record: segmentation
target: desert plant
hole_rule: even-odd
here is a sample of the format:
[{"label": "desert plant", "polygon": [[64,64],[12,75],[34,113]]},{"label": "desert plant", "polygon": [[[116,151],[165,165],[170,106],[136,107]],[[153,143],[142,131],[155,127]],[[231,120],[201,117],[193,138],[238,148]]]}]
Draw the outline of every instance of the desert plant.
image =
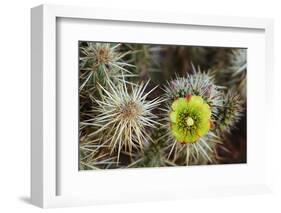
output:
[{"label": "desert plant", "polygon": [[110,168],[116,165],[117,165],[117,161],[116,156],[110,156],[108,146],[103,143],[98,143],[100,142],[96,139],[90,139],[86,136],[82,136],[80,139],[80,162],[79,169],[82,170],[101,169],[105,169]]},{"label": "desert plant", "polygon": [[217,83],[221,83],[220,84],[230,88],[234,88],[238,91],[239,91],[240,96],[245,102],[246,96],[246,84],[247,78],[246,80],[247,70],[247,49],[232,49],[226,53],[226,57],[224,57],[228,60],[224,62],[222,66],[217,68],[213,69],[213,73],[215,77]]},{"label": "desert plant", "polygon": [[121,150],[123,150],[131,155],[134,149],[143,151],[144,144],[148,142],[151,138],[148,132],[148,128],[150,129],[155,127],[155,124],[159,124],[157,121],[157,115],[153,114],[152,110],[158,106],[164,100],[160,98],[156,98],[152,100],[147,100],[148,95],[156,88],[151,89],[150,91],[146,91],[149,81],[146,83],[142,83],[139,85],[128,85],[124,82],[116,85],[108,81],[109,89],[106,89],[100,85],[99,86],[103,92],[103,100],[94,100],[97,105],[93,110],[94,115],[92,119],[82,122],[82,125],[88,125],[98,127],[98,130],[93,132],[88,136],[94,136],[98,138],[109,146],[111,155],[117,149],[117,161],[119,161]]},{"label": "desert plant", "polygon": [[243,114],[242,115],[244,108],[242,107],[243,103],[243,102],[240,97],[234,90],[235,89],[231,89],[223,95],[223,105],[220,107],[217,119],[216,120],[216,127],[219,132],[223,132],[225,131],[229,133],[230,133],[231,129],[235,128],[235,124],[238,123],[241,118]]},{"label": "desert plant", "polygon": [[185,164],[198,164],[199,161],[211,162],[215,162],[215,151],[216,145],[221,143],[219,135],[215,130],[218,128],[223,131],[229,130],[240,118],[240,113],[241,103],[237,94],[230,93],[224,94],[223,87],[215,85],[212,77],[206,72],[201,72],[199,68],[198,72],[193,66],[193,74],[189,74],[185,77],[178,77],[170,82],[168,84],[165,88],[165,95],[170,101],[166,109],[166,118],[165,118],[167,133],[168,149],[170,149],[168,157],[173,159],[173,162],[182,162],[184,157]]},{"label": "desert plant", "polygon": [[[244,160],[242,151],[238,151],[236,146],[232,139],[235,135],[233,130],[240,125],[244,125],[246,100],[246,49],[196,47],[131,44],[118,44],[87,42],[80,42],[79,49],[80,89],[79,93],[80,111],[80,170],[143,167],[155,167],[212,164],[226,162],[239,162],[240,158],[234,159],[232,153],[240,153]],[[200,66],[211,70],[201,71],[199,65],[196,69],[191,62],[191,58],[199,62]]]},{"label": "desert plant", "polygon": [[81,45],[80,50],[80,91],[85,87],[92,89],[96,87],[97,83],[104,85],[110,81],[116,82],[117,81],[124,81],[123,76],[135,76],[126,67],[134,67],[134,65],[127,63],[123,60],[126,55],[130,54],[130,50],[124,53],[119,53],[118,49],[121,44],[97,43],[90,42],[86,42],[85,45]]}]

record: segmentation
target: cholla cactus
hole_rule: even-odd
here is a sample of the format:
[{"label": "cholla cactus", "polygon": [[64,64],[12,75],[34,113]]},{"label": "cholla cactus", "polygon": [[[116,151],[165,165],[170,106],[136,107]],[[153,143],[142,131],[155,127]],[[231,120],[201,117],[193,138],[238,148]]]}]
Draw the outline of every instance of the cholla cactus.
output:
[{"label": "cholla cactus", "polygon": [[227,61],[226,62],[225,61],[223,66],[213,70],[213,72],[216,77],[216,82],[218,82],[221,84],[231,88],[235,88],[240,93],[241,97],[241,98],[246,99],[246,86],[247,64],[247,49],[233,49],[227,53],[226,56]]},{"label": "cholla cactus", "polygon": [[187,165],[192,164],[198,164],[198,162],[204,162],[206,163],[215,161],[215,150],[216,144],[221,143],[220,139],[215,130],[219,128],[222,131],[228,131],[240,117],[241,102],[239,102],[238,95],[234,95],[234,93],[223,94],[222,87],[215,85],[211,76],[207,73],[203,73],[194,69],[194,73],[181,78],[178,77],[165,87],[166,97],[171,100],[170,104],[167,107],[166,121],[167,137],[168,144],[167,148],[169,151],[168,159],[172,158],[174,163],[184,160]]},{"label": "cholla cactus", "polygon": [[223,106],[220,108],[217,120],[216,121],[216,127],[219,132],[230,132],[232,128],[234,128],[236,123],[241,119],[243,110],[242,104],[243,102],[237,93],[232,89],[231,89],[224,95],[223,100]]},{"label": "cholla cactus", "polygon": [[80,140],[80,164],[79,169],[82,170],[101,169],[105,169],[110,168],[116,165],[117,165],[117,160],[116,156],[110,156],[108,150],[108,146],[103,143],[101,145],[98,140],[90,140],[88,137],[82,136]]},{"label": "cholla cactus", "polygon": [[117,82],[119,81],[123,81],[123,76],[134,76],[128,68],[134,66],[122,60],[126,55],[130,53],[129,51],[124,53],[119,53],[118,49],[121,44],[114,45],[107,43],[99,43],[87,42],[87,45],[80,47],[80,91],[87,85],[91,88],[95,88],[97,82],[104,85],[109,81]]},{"label": "cholla cactus", "polygon": [[229,69],[231,69],[233,73],[233,76],[236,76],[240,74],[245,75],[246,73],[245,74],[247,67],[247,50],[245,49],[236,49],[232,51],[230,57],[230,64]]},{"label": "cholla cactus", "polygon": [[144,150],[144,152],[143,152],[136,156],[136,157],[133,163],[128,166],[128,167],[132,167],[137,165],[139,167],[162,167],[171,164],[166,158],[165,155],[165,147],[163,142],[159,141],[155,142],[155,141],[145,145]]},{"label": "cholla cactus", "polygon": [[145,151],[136,155],[132,163],[127,167],[157,167],[172,166],[176,166],[176,164],[175,164],[168,159],[167,160],[166,155],[165,153],[167,144],[165,138],[161,137],[165,134],[165,130],[158,125],[152,133],[150,137],[154,140],[149,143],[150,144],[145,144],[144,150]]},{"label": "cholla cactus", "polygon": [[246,82],[247,62],[247,50],[245,49],[235,49],[237,50],[233,50],[233,51],[229,58],[230,58],[230,63],[229,70],[231,73],[231,78],[230,82],[232,86],[234,85],[240,90],[241,94],[245,99],[246,95]]},{"label": "cholla cactus", "polygon": [[[175,46],[132,44],[122,44],[87,42],[79,42],[79,68],[80,88],[79,95],[80,111],[79,115],[80,121],[80,170],[147,167],[197,165],[223,163],[245,162],[246,146],[240,146],[246,143],[245,119],[246,114],[243,109],[246,99],[246,76],[247,62],[245,49]],[[191,62],[194,58],[204,69],[213,71],[206,72],[194,67]],[[236,132],[231,131],[238,126]],[[157,88],[152,85],[162,85]]]},{"label": "cholla cactus", "polygon": [[198,67],[198,72],[192,64],[193,70],[193,74],[189,74],[185,77],[176,77],[176,79],[169,82],[167,86],[165,86],[165,96],[168,100],[173,101],[180,97],[185,97],[191,95],[197,95],[203,98],[203,99],[212,109],[213,114],[216,114],[218,112],[218,108],[222,106],[222,92],[220,91],[222,87],[215,85],[213,77],[207,73],[202,73]]},{"label": "cholla cactus", "polygon": [[[204,151],[205,147],[212,151],[210,147],[206,141],[205,141],[204,137],[208,132],[211,126],[211,113],[210,106],[199,96],[194,96],[190,95],[184,98],[179,98],[173,102],[171,106],[171,110],[169,114],[170,124],[170,132],[171,130],[170,140],[174,141],[173,147],[176,146],[174,157],[175,161],[181,152],[181,148],[186,151],[185,156],[187,165],[189,164],[190,152],[193,148],[196,153],[202,152],[203,156],[207,158],[207,160],[211,161],[211,159],[205,150]],[[197,157],[193,156],[198,160],[198,155]],[[173,150],[172,148],[170,154]]]},{"label": "cholla cactus", "polygon": [[196,164],[200,161],[209,162],[213,162],[212,157],[214,151],[214,147],[215,143],[219,143],[219,140],[211,130],[212,126],[211,114],[212,114],[210,106],[199,96],[194,96],[190,95],[184,98],[179,98],[172,103],[171,107],[168,112],[169,115],[166,119],[166,125],[164,128],[168,130],[167,134],[167,138],[168,144],[167,148],[169,151],[168,160],[172,157],[172,161],[176,163],[177,161],[181,162],[183,161],[187,165],[192,164]]},{"label": "cholla cactus", "polygon": [[117,161],[119,161],[121,150],[125,151],[131,155],[134,149],[143,150],[144,144],[148,142],[151,139],[147,129],[154,129],[155,124],[158,124],[156,115],[152,113],[152,110],[158,106],[163,100],[160,98],[156,98],[152,100],[146,100],[147,97],[155,88],[149,91],[145,91],[149,82],[145,83],[147,84],[141,83],[139,86],[135,85],[130,85],[129,89],[125,83],[115,85],[108,81],[109,87],[109,91],[100,85],[99,85],[104,94],[102,100],[94,100],[98,106],[92,111],[95,115],[93,119],[83,122],[82,125],[90,125],[100,128],[88,136],[95,136],[99,138],[99,141],[102,141],[109,146],[111,155],[117,149]]}]

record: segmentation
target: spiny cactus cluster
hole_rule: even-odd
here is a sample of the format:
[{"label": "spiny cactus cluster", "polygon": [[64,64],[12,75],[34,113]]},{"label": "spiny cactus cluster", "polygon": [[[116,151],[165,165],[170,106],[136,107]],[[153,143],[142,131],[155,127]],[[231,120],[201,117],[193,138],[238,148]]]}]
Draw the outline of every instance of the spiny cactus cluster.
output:
[{"label": "spiny cactus cluster", "polygon": [[[240,143],[246,143],[245,130],[243,124],[245,120],[246,102],[243,85],[246,87],[246,50],[240,49],[154,45],[101,43],[93,42],[79,42],[79,65],[80,87],[79,91],[80,111],[80,142],[80,170],[123,168],[176,166],[245,162],[245,156],[246,150],[241,150],[241,159],[233,159],[231,154],[237,142],[232,133],[233,129],[238,130]],[[199,60],[202,64],[197,64],[198,68],[194,67],[191,59]],[[207,71],[201,71],[200,66],[205,67]],[[221,150],[227,151],[227,155]]]},{"label": "spiny cactus cluster", "polygon": [[103,85],[110,81],[116,82],[119,81],[124,81],[123,76],[127,77],[133,75],[127,68],[134,65],[126,63],[123,59],[126,55],[130,53],[130,52],[121,53],[117,50],[120,44],[112,45],[108,43],[97,43],[87,42],[87,45],[80,47],[80,90],[82,90],[85,86],[89,89],[95,89],[98,83]]}]

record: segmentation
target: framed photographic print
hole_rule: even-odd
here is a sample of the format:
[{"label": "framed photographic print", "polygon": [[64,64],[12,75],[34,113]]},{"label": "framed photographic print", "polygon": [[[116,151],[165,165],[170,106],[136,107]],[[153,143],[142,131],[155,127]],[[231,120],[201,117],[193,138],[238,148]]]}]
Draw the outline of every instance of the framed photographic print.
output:
[{"label": "framed photographic print", "polygon": [[32,9],[32,132],[31,193],[32,203],[41,207],[87,205],[100,203],[131,202],[185,198],[199,196],[261,193],[270,191],[270,173],[268,157],[265,151],[268,147],[269,123],[271,118],[268,114],[272,101],[268,91],[272,85],[268,84],[272,75],[272,58],[273,48],[272,33],[273,27],[272,20],[266,19],[205,16],[197,16],[185,14],[166,14],[158,12],[113,10],[109,13],[104,13],[97,8],[90,8],[44,5]]}]

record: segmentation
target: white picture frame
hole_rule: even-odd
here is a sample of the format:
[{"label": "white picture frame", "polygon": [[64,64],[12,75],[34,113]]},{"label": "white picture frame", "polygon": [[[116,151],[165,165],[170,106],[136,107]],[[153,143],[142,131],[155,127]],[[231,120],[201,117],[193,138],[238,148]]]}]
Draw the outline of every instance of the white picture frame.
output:
[{"label": "white picture frame", "polygon": [[[58,90],[61,82],[57,77],[57,70],[59,69],[57,52],[59,47],[58,37],[62,27],[69,36],[75,40],[79,39],[80,34],[70,33],[73,29],[71,21],[78,20],[82,22],[86,20],[89,23],[98,19],[100,25],[107,22],[113,22],[112,26],[121,27],[127,23],[131,23],[131,29],[140,24],[145,27],[151,24],[168,32],[190,26],[204,30],[227,32],[227,35],[235,31],[257,32],[256,43],[254,37],[245,39],[245,47],[250,40],[254,41],[250,45],[254,50],[257,43],[261,44],[261,54],[253,56],[255,51],[250,52],[252,58],[258,57],[261,66],[256,75],[249,75],[249,104],[253,106],[257,100],[254,96],[256,90],[262,98],[266,99],[265,103],[250,109],[254,112],[265,115],[259,117],[267,124],[271,116],[267,116],[263,108],[271,108],[272,98],[268,91],[272,87],[271,80],[273,76],[273,21],[269,19],[230,17],[223,17],[166,13],[156,13],[148,11],[124,11],[109,9],[104,13],[104,8],[91,8],[68,6],[42,5],[31,9],[31,37],[32,75],[31,132],[31,200],[33,204],[44,208],[120,202],[136,202],[146,200],[159,200],[206,196],[261,193],[270,192],[271,180],[270,164],[268,153],[262,153],[264,148],[271,150],[268,146],[269,140],[265,140],[264,144],[257,142],[256,149],[251,149],[252,145],[248,147],[250,154],[249,164],[243,165],[216,167],[198,167],[191,170],[186,168],[152,169],[146,169],[126,171],[107,171],[101,175],[87,173],[73,174],[77,165],[72,164],[77,159],[63,151],[65,157],[61,157],[63,145],[58,146],[57,142],[59,133],[57,128],[58,114]],[[134,192],[130,184],[135,184],[128,179],[124,180],[129,184],[119,188],[108,188],[104,193],[100,187],[96,189],[98,193],[86,193],[92,191],[94,186],[89,181],[100,181],[99,185],[113,178],[120,180],[124,178],[123,174],[132,179],[144,178]],[[176,180],[174,175],[185,177],[189,173],[193,173],[192,184],[182,183],[167,184],[167,180]],[[125,41],[144,41],[144,35],[128,37],[121,35],[114,39],[112,35],[108,35],[105,40],[112,41],[123,39]],[[235,172],[242,176],[235,182],[219,180],[226,173],[231,174]],[[199,184],[200,178],[209,173],[211,179],[216,179],[213,184]],[[229,39],[239,35],[234,33],[230,38],[221,40],[222,45],[239,45],[244,44],[242,40],[231,43],[227,43]],[[254,129],[257,117],[250,112],[248,128]],[[211,39],[213,32],[209,32],[210,38],[206,38],[204,45],[218,45],[217,41]],[[174,36],[159,43],[182,43],[181,37],[176,41]],[[85,190],[80,190],[77,186],[78,180],[82,187],[87,183],[89,187]],[[157,179],[151,186],[147,186],[148,180]],[[78,145],[73,143],[73,148],[69,148],[70,152],[74,152]],[[249,137],[248,140],[262,141],[262,138],[253,138]],[[99,36],[101,39],[106,30],[101,30]],[[254,161],[258,160],[262,162],[257,167]],[[265,134],[269,135],[270,131],[266,126]],[[257,68],[253,63],[248,68]],[[151,190],[148,195],[144,193],[147,189]],[[62,25],[64,20],[67,20],[67,25]],[[68,166],[65,159],[70,159]],[[263,84],[259,88],[257,84]],[[198,42],[203,42],[199,38]]]}]

